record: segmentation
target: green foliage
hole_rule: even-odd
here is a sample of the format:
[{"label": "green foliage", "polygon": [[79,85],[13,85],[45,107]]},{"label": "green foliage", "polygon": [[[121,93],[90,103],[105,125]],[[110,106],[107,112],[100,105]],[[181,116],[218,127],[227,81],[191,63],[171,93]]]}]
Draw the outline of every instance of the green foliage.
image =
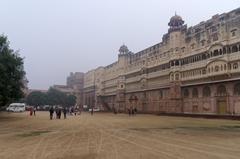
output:
[{"label": "green foliage", "polygon": [[39,91],[34,91],[36,92],[32,92],[27,96],[26,101],[28,105],[35,105],[33,106],[39,105],[43,105],[47,104],[47,96],[46,94]]},{"label": "green foliage", "polygon": [[76,96],[72,95],[69,95],[68,97],[67,95],[66,106],[71,106],[75,105],[76,101]]},{"label": "green foliage", "polygon": [[38,106],[45,105],[57,105],[68,106],[72,106],[76,104],[76,97],[73,95],[68,95],[62,92],[52,88],[50,88],[47,93],[44,93],[37,91],[30,93],[27,97],[27,104],[35,106],[38,105]]},{"label": "green foliage", "polygon": [[11,49],[10,49],[9,45],[9,41],[8,41],[6,36],[2,35],[0,35],[0,106],[2,106],[17,100],[23,97],[23,94],[22,89],[24,88],[23,81],[25,75],[23,58],[20,57],[18,53]]},{"label": "green foliage", "polygon": [[62,92],[52,88],[50,88],[47,93],[48,103],[50,105],[65,105],[65,103],[67,96],[66,94]]}]

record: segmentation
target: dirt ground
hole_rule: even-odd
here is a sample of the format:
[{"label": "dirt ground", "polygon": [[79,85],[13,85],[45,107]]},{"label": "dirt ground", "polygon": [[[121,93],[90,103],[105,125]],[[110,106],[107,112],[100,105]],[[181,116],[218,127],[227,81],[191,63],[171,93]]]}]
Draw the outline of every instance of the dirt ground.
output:
[{"label": "dirt ground", "polygon": [[150,115],[139,115],[131,117],[125,114],[95,113],[92,117],[89,113],[84,113],[79,116],[70,116],[65,120],[49,120],[48,112],[37,112],[37,117],[31,117],[26,113],[0,113],[0,159],[176,159],[205,159],[209,158],[214,159],[239,159],[240,153],[240,121],[204,119],[173,117],[165,117]]}]

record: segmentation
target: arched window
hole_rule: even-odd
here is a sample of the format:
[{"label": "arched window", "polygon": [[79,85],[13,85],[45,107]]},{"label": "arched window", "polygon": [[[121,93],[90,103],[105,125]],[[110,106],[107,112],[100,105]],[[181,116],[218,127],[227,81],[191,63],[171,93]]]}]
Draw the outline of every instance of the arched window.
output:
[{"label": "arched window", "polygon": [[206,74],[206,69],[203,69],[202,72],[202,74]]},{"label": "arched window", "polygon": [[220,96],[226,96],[227,94],[226,87],[223,85],[219,85],[217,89],[217,95]]},{"label": "arched window", "polygon": [[202,54],[202,59],[205,60],[206,58],[206,54]]},{"label": "arched window", "polygon": [[222,49],[220,49],[220,55],[224,54],[222,53]]},{"label": "arched window", "polygon": [[170,76],[172,81],[174,80],[174,75],[173,72]]},{"label": "arched window", "polygon": [[163,91],[161,89],[159,92],[159,99],[162,99],[163,97]]},{"label": "arched window", "polygon": [[193,88],[192,93],[192,97],[194,98],[198,98],[198,89],[197,88]]},{"label": "arched window", "polygon": [[223,54],[226,54],[226,48],[224,46],[223,50]]},{"label": "arched window", "polygon": [[216,56],[220,55],[219,54],[219,51],[218,50],[214,50],[214,51],[213,55]]},{"label": "arched window", "polygon": [[228,69],[231,70],[232,68],[231,69],[231,64],[228,64]]},{"label": "arched window", "polygon": [[179,74],[177,74],[179,73],[175,74],[175,80],[179,80]]},{"label": "arched window", "polygon": [[211,95],[211,91],[209,86],[205,86],[203,89],[203,97],[210,97]]},{"label": "arched window", "polygon": [[228,53],[231,53],[231,49],[232,48],[228,47]]},{"label": "arched window", "polygon": [[238,52],[238,47],[236,45],[232,47],[232,52],[235,53],[233,52]]},{"label": "arched window", "polygon": [[240,83],[238,83],[234,85],[234,95],[238,95],[239,97],[240,93]]},{"label": "arched window", "polygon": [[184,89],[183,94],[183,95],[185,98],[189,97],[189,93],[188,89]]},{"label": "arched window", "polygon": [[236,63],[233,64],[233,69],[238,69],[238,64]]},{"label": "arched window", "polygon": [[179,61],[177,59],[175,62],[175,66],[179,66]]},{"label": "arched window", "polygon": [[215,66],[215,72],[218,72],[219,70],[219,66]]},{"label": "arched window", "polygon": [[207,57],[208,58],[210,58],[210,54],[208,52]]}]

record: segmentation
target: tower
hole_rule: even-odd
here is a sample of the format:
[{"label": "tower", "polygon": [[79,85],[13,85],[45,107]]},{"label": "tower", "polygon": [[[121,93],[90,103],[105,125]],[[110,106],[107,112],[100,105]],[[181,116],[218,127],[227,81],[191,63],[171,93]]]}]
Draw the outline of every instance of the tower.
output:
[{"label": "tower", "polygon": [[170,77],[169,77],[171,82],[170,87],[170,95],[171,101],[169,104],[169,112],[181,112],[182,110],[181,91],[181,84],[180,79],[181,81],[180,70],[180,66],[181,64],[179,60],[179,56],[181,45],[182,34],[181,31],[182,31],[184,22],[181,16],[180,16],[176,14],[170,19],[170,22],[168,23],[169,27],[168,33],[170,38],[169,43],[170,59],[170,64],[171,70]]},{"label": "tower", "polygon": [[178,53],[179,49],[180,50],[179,48],[181,44],[181,39],[182,39],[181,35],[181,31],[183,27],[184,22],[181,16],[180,16],[176,14],[172,17],[171,18],[169,24],[168,22],[169,27],[168,34],[169,32],[170,40],[170,48],[173,49],[173,54]]},{"label": "tower", "polygon": [[118,58],[119,74],[117,82],[117,90],[116,105],[116,109],[121,112],[124,112],[126,108],[125,101],[125,77],[124,75],[125,69],[128,64],[129,59],[131,55],[131,53],[126,45],[123,44],[120,48],[119,51]]},{"label": "tower", "polygon": [[124,43],[119,49],[118,60],[119,66],[122,67],[126,66],[128,61],[128,58],[130,54],[130,52],[128,48]]}]

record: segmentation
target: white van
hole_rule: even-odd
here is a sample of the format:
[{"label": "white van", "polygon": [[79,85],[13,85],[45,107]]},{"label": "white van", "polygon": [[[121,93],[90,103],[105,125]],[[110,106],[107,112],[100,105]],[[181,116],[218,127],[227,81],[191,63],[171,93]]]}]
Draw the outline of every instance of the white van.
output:
[{"label": "white van", "polygon": [[[99,112],[100,110],[100,108],[93,108],[94,113],[95,112]],[[92,110],[92,108],[90,108],[89,111],[90,113]]]},{"label": "white van", "polygon": [[6,109],[7,111],[14,112],[24,112],[26,109],[26,105],[23,103],[13,103],[9,105]]}]

